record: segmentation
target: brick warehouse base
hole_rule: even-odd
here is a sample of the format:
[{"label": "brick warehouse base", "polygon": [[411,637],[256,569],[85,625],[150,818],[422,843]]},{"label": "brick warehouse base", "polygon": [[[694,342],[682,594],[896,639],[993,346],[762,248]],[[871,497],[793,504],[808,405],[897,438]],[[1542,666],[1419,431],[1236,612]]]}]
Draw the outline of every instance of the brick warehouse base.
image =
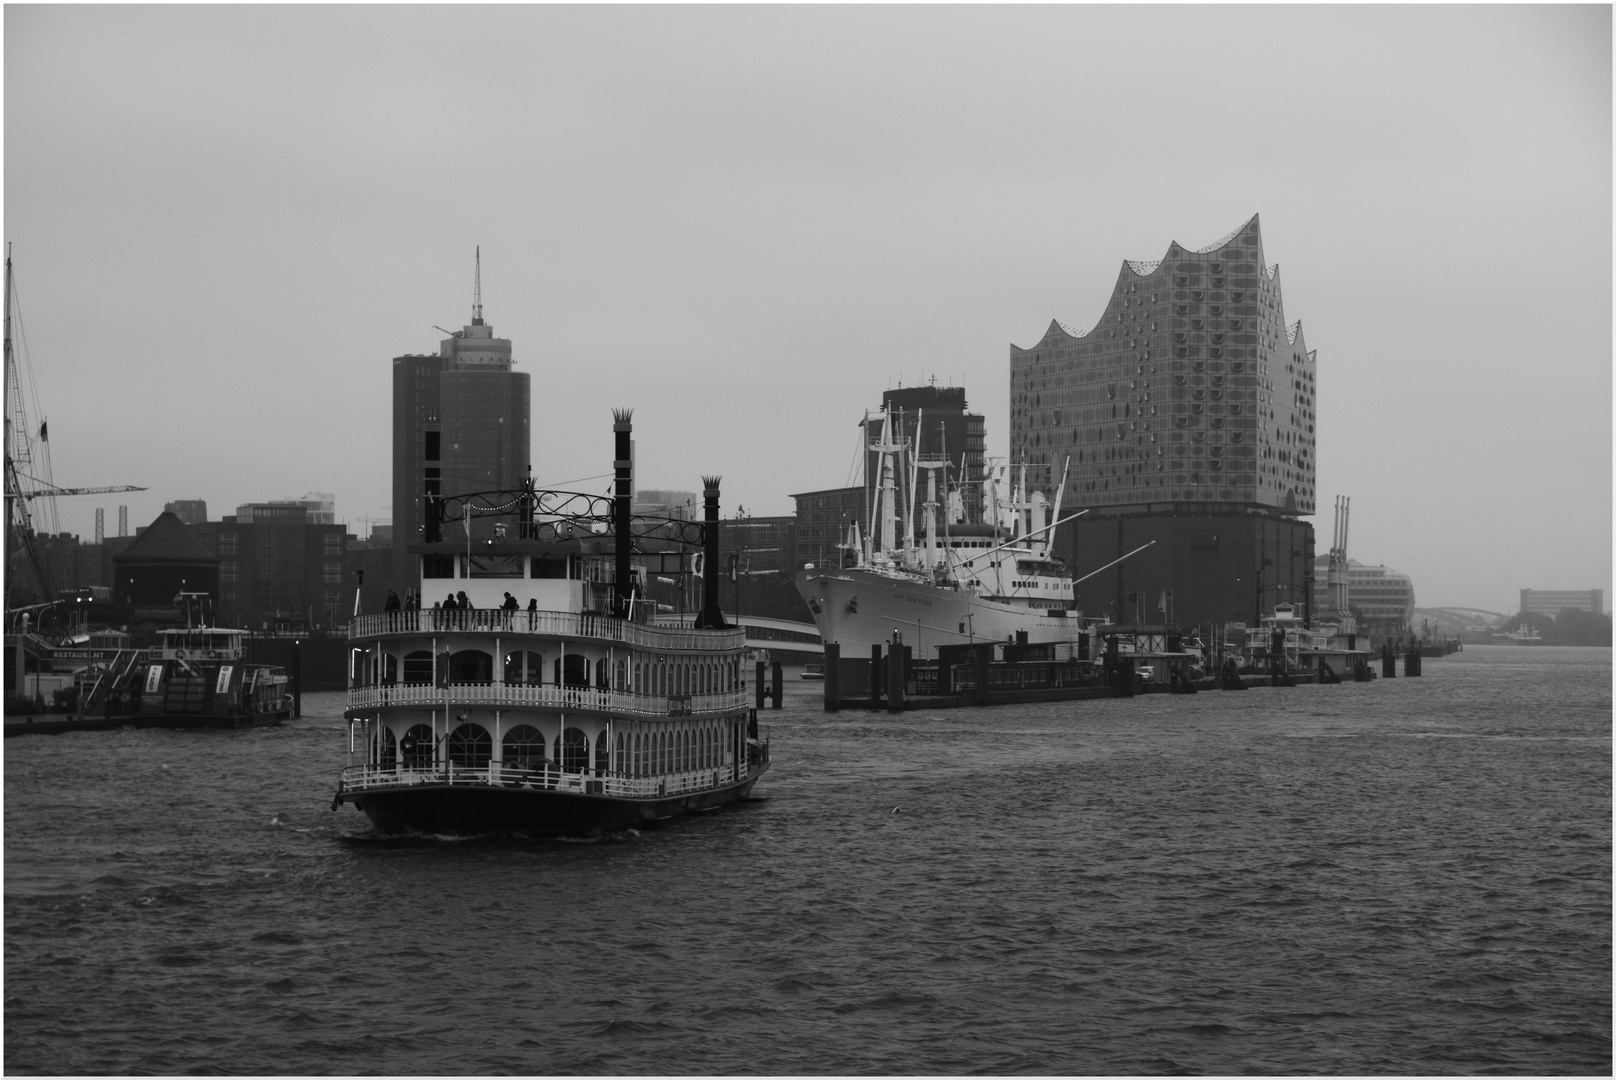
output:
[{"label": "brick warehouse base", "polygon": [[[1156,545],[1077,585],[1077,601],[1086,615],[1107,617],[1118,622],[1152,622],[1168,619],[1182,626],[1219,626],[1228,621],[1253,623],[1283,601],[1295,604],[1299,613],[1307,609],[1314,556],[1314,530],[1309,521],[1253,510],[1219,514],[1180,504],[1156,510],[1141,508],[1130,514],[1102,517],[1093,512],[1068,526],[1064,555],[1076,578],[1154,539]],[[1167,612],[1161,610],[1162,593],[1171,593]]]}]

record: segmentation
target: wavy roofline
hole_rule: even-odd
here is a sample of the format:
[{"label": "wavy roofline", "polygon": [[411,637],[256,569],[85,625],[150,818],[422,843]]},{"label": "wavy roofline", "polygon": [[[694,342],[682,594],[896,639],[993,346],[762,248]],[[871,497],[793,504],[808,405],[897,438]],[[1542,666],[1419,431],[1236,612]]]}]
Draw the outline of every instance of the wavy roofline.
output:
[{"label": "wavy roofline", "polygon": [[1175,241],[1170,242],[1167,255],[1155,260],[1124,260],[1124,267],[1138,277],[1147,277],[1156,272],[1175,249],[1198,255],[1210,254],[1220,250],[1228,245],[1255,223],[1259,223],[1260,213],[1254,213],[1235,229],[1212,244],[1198,249],[1189,249]]},{"label": "wavy roofline", "polygon": [[[1239,236],[1254,225],[1258,227],[1260,240],[1260,212],[1255,212],[1234,230],[1209,245],[1193,250],[1186,248],[1175,240],[1171,242],[1164,257],[1152,260],[1124,259],[1123,270],[1137,278],[1150,277],[1159,271],[1175,251],[1198,255],[1208,255],[1219,251],[1233,243]],[[1052,325],[1071,338],[1080,339],[1089,336],[1104,322],[1105,317],[1103,312],[1095,324],[1086,330],[1078,330],[1057,318],[1052,320]],[[1276,261],[1272,266],[1260,266],[1259,270],[1270,282],[1278,279],[1279,265]],[[1040,343],[1048,339],[1049,333],[1047,328],[1045,334],[1040,339]],[[1033,350],[1012,346],[1024,352]]]}]

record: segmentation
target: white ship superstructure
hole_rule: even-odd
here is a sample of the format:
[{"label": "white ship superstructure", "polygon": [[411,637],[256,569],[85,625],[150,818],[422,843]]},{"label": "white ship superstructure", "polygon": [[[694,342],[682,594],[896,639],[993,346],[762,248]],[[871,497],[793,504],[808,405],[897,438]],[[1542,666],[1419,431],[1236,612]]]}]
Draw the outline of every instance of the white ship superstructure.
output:
[{"label": "white ship superstructure", "polygon": [[[1090,631],[1074,602],[1074,580],[1053,550],[1058,527],[1078,515],[1060,518],[1064,478],[1052,503],[1041,491],[1028,491],[1025,463],[1016,468],[1014,482],[1002,462],[994,462],[983,484],[983,521],[966,521],[958,488],[949,488],[946,447],[933,458],[891,435],[896,425],[888,415],[866,415],[867,447],[880,467],[869,518],[873,525],[866,537],[851,528],[847,548],[855,566],[838,568],[810,566],[798,572],[796,582],[826,643],[839,645],[843,656],[861,655],[872,645],[908,644],[915,659],[935,659],[939,646],[985,642],[1050,643],[1074,646]],[[896,526],[900,505],[905,507],[901,537]],[[915,514],[924,471],[925,498]],[[946,502],[939,502],[939,478]]]}]

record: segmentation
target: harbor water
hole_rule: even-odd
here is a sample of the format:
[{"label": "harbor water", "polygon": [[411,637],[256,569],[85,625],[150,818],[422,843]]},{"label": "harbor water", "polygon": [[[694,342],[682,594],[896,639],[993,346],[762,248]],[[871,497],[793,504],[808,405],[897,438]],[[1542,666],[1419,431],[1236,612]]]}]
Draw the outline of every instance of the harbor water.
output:
[{"label": "harbor water", "polygon": [[1426,663],[1420,679],[899,714],[819,711],[819,684],[792,679],[785,710],[762,712],[775,763],[750,803],[635,832],[579,841],[376,838],[361,814],[327,810],[348,748],[340,694],[305,695],[301,720],[250,732],[123,730],[5,740],[5,1068],[8,1073],[1136,1074],[1140,1073],[1609,1074],[1611,1067],[1611,650],[1481,646]]}]

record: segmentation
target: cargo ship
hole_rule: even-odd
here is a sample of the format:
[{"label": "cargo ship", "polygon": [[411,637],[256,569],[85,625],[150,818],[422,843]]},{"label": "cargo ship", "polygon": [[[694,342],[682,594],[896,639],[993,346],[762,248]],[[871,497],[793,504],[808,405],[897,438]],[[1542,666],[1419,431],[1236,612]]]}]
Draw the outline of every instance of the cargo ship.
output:
[{"label": "cargo ship", "polygon": [[[865,538],[853,526],[844,548],[854,565],[835,568],[808,565],[796,573],[795,584],[813,616],[824,643],[838,645],[843,658],[866,655],[872,646],[906,645],[916,660],[936,659],[942,646],[982,643],[1051,644],[1081,648],[1080,642],[1092,637],[1097,620],[1086,619],[1075,604],[1075,580],[1053,550],[1058,528],[1082,514],[1060,517],[1064,475],[1052,504],[1040,491],[1027,492],[1025,463],[1012,484],[1004,465],[996,463],[983,483],[984,521],[965,522],[957,490],[950,492],[943,459],[926,459],[893,441],[890,422],[880,424],[880,438],[866,447],[880,463],[881,478],[870,520],[877,523]],[[927,471],[921,528],[915,526],[920,470]],[[909,508],[901,541],[896,526],[900,498]],[[945,514],[937,498],[937,471],[949,496]],[[1092,572],[1096,574],[1152,545],[1148,543]],[[910,460],[907,478],[894,461]]]}]

